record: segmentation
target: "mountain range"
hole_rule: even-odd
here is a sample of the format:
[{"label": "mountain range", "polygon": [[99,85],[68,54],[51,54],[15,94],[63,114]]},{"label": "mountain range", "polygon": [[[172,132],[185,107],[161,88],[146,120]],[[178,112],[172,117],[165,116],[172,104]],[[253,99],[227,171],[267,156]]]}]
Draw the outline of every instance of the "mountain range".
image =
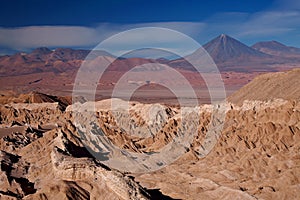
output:
[{"label": "mountain range", "polygon": [[[217,65],[220,71],[277,71],[278,64],[296,64],[300,63],[300,48],[289,47],[275,41],[265,42],[259,42],[250,47],[231,37],[223,34],[202,46],[208,53]],[[19,53],[12,55],[0,56],[0,70],[1,76],[11,76],[47,72],[53,72],[57,74],[75,70],[78,70],[82,62],[90,52],[89,50],[78,50],[66,48],[60,48],[53,50],[51,50],[45,47],[34,49],[31,53]],[[160,63],[167,64],[173,67],[188,70],[193,70],[193,67],[183,58],[174,60],[158,59],[134,58],[117,58],[110,68],[110,70],[117,71],[126,71],[139,64],[156,62]],[[104,51],[92,51],[93,57],[101,56],[114,57],[114,56]],[[197,54],[199,50],[198,50],[188,56],[192,57]]]},{"label": "mountain range", "polygon": [[[1,94],[11,93],[16,93],[16,97],[20,94],[35,91],[60,96],[71,95],[78,70],[88,54],[90,60],[97,64],[99,60],[103,59],[111,62],[97,85],[97,90],[102,91],[95,97],[100,100],[111,97],[112,91],[115,85],[122,76],[128,71],[135,67],[140,65],[157,63],[168,66],[178,71],[190,82],[192,86],[197,88],[197,95],[205,102],[209,102],[209,95],[206,90],[206,84],[199,73],[195,73],[195,69],[187,60],[194,59],[198,62],[200,57],[198,56],[200,49],[185,57],[177,59],[171,60],[165,58],[153,59],[138,57],[116,58],[115,56],[104,51],[97,51],[81,50],[66,48],[59,48],[52,50],[45,47],[40,47],[28,53],[17,53],[13,55],[0,56],[0,90]],[[252,80],[258,75],[267,72],[286,71],[293,68],[300,68],[300,49],[293,47],[289,47],[274,41],[268,42],[260,42],[250,47],[229,36],[223,34],[202,46],[215,62],[222,76],[226,90],[228,96]],[[148,84],[149,88],[143,88],[142,94],[136,93],[136,100],[148,102],[149,96],[145,95],[150,91],[155,103],[157,100],[153,92],[158,91],[158,99],[164,94],[164,100],[174,99],[173,93],[168,94],[155,84]],[[157,73],[150,70],[145,72],[134,72],[136,77],[144,77],[148,75],[144,73]],[[177,80],[167,83],[179,87],[183,84]],[[164,74],[166,67],[158,68],[160,74]],[[132,84],[137,84],[143,87],[143,83],[127,80]],[[212,72],[209,66],[205,68],[209,71],[201,71],[203,72]]]}]

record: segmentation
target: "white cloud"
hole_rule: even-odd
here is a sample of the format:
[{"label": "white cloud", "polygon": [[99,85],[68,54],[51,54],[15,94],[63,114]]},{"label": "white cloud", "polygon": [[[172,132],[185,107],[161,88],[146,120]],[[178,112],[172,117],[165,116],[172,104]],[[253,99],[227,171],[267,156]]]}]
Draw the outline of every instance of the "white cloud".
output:
[{"label": "white cloud", "polygon": [[292,31],[297,28],[299,28],[300,22],[300,12],[294,11],[270,11],[266,12],[263,12],[257,13],[251,16],[249,20],[243,23],[241,27],[238,29],[240,37],[241,36],[257,36],[264,35],[273,36],[286,33]]},{"label": "white cloud", "polygon": [[[95,27],[71,26],[33,26],[14,28],[0,28],[0,46],[13,49],[20,50],[24,50],[43,46],[52,47],[92,47],[96,45],[103,40],[112,35],[129,29],[141,27],[161,27],[170,28],[184,33],[190,35],[192,35],[200,31],[203,27],[203,23],[183,22],[168,22],[164,23],[152,23],[130,24],[121,25],[117,24],[102,23]],[[177,38],[164,37],[170,42]],[[129,40],[127,41],[121,41],[128,43],[134,40]],[[140,36],[136,38],[142,40],[144,39]]]},{"label": "white cloud", "polygon": [[[128,24],[121,24],[101,23],[94,27],[74,26],[34,26],[14,28],[0,28],[0,47],[9,51],[14,50],[22,51],[42,46],[52,47],[66,47],[93,48],[102,41],[111,36],[120,32],[135,28],[148,27],[161,27],[176,30],[185,34],[204,44],[211,39],[219,34],[224,33],[228,34],[247,43],[254,42],[265,39],[278,39],[283,42],[286,42],[292,45],[300,46],[300,41],[299,37],[300,31],[300,4],[298,0],[278,0],[275,4],[270,6],[268,10],[254,13],[234,12],[217,13],[207,19],[200,22],[161,22]],[[144,34],[142,28],[139,33],[133,34],[124,38],[115,38],[115,48],[112,41],[110,41],[110,48],[118,53],[123,52],[138,45],[149,42],[147,35],[155,34],[156,37],[151,37],[152,44],[166,45],[171,49],[176,49],[176,52],[190,52],[191,48],[187,48],[188,44],[175,34],[169,35],[163,32],[159,33],[150,33]],[[118,48],[121,46],[126,48]]]}]

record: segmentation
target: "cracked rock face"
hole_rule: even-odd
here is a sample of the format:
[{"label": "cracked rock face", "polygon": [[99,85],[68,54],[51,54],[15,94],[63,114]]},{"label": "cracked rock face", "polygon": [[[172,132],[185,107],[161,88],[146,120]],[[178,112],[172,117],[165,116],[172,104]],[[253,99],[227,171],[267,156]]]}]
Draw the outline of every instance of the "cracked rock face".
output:
[{"label": "cracked rock face", "polygon": [[[23,106],[19,104],[0,105],[0,151],[1,164],[0,179],[0,199],[173,199],[230,199],[234,198],[247,199],[278,199],[286,198],[295,199],[299,198],[300,176],[299,166],[300,162],[300,101],[276,100],[269,101],[247,101],[242,105],[226,103],[218,108],[226,114],[223,121],[212,123],[213,106],[205,105],[195,108],[178,108],[155,104],[143,104],[135,102],[131,102],[130,108],[126,114],[110,109],[111,100],[96,102],[96,109],[93,114],[82,104],[78,104],[67,107],[65,111],[61,110],[56,103],[36,104]],[[73,107],[79,110],[85,110],[93,116],[101,133],[113,144],[125,152],[130,152],[142,155],[160,151],[163,147],[169,144],[179,135],[185,134],[187,130],[186,125],[195,123],[198,127],[193,136],[189,148],[185,149],[180,157],[163,168],[153,172],[141,173],[130,173],[116,170],[93,157],[94,147],[101,144],[90,144],[87,150],[79,131],[85,132],[89,127],[83,125],[79,130],[74,121],[75,114]],[[207,149],[210,145],[203,143],[205,138],[214,136],[209,134],[213,130],[218,130],[219,123],[224,123],[220,134],[216,139],[216,143],[206,157],[198,155],[199,149]],[[195,122],[189,120],[184,126],[179,115],[182,110],[196,112],[199,120]],[[87,115],[82,119],[93,125]],[[163,163],[169,158],[161,157]],[[123,101],[119,100],[117,104],[121,105]],[[117,118],[124,114],[125,118]],[[98,139],[95,133],[94,140]],[[158,129],[156,124],[160,124]]]},{"label": "cracked rock face", "polygon": [[174,163],[161,170],[148,174],[138,175],[136,178],[142,185],[148,188],[160,188],[162,192],[174,198],[183,199],[282,199],[298,199],[300,195],[299,191],[300,187],[300,172],[299,168],[300,162],[300,102],[296,101],[288,101],[279,99],[265,102],[259,101],[250,101],[244,102],[244,105],[238,106],[231,104],[226,112],[226,118],[222,133],[217,143],[212,151],[204,158],[195,157],[192,150],[199,145],[201,146],[201,140],[195,142],[191,151],[186,154]]},{"label": "cracked rock face", "polygon": [[[49,106],[41,104],[41,107],[28,109],[20,108],[19,105],[7,105],[1,107],[2,130],[2,137],[0,141],[1,147],[1,152],[0,195],[1,199],[149,199],[150,196],[145,189],[135,182],[133,178],[115,170],[109,168],[95,160],[83,146],[70,119],[70,113],[63,113],[52,104]],[[13,120],[20,127],[25,127],[22,129],[11,129]],[[9,116],[9,111],[12,112]]]}]

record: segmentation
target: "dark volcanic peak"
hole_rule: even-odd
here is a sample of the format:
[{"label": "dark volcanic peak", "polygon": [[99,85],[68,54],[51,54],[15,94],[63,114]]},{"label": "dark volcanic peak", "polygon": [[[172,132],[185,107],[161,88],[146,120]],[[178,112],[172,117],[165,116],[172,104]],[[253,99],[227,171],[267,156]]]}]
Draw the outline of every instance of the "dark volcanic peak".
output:
[{"label": "dark volcanic peak", "polygon": [[261,57],[267,57],[268,55],[251,48],[235,39],[227,35],[223,34],[222,34],[211,41],[205,44],[203,47],[217,63],[227,61],[231,59],[241,58],[248,59],[246,58]]},{"label": "dark volcanic peak", "polygon": [[285,45],[279,42],[275,41],[266,41],[262,42],[258,42],[251,47],[262,52],[274,55],[281,55],[285,54],[289,55],[294,54],[300,54],[300,50],[299,48],[291,47]]},{"label": "dark volcanic peak", "polygon": [[45,47],[40,47],[35,49],[29,54],[48,54],[52,52],[49,48]]}]

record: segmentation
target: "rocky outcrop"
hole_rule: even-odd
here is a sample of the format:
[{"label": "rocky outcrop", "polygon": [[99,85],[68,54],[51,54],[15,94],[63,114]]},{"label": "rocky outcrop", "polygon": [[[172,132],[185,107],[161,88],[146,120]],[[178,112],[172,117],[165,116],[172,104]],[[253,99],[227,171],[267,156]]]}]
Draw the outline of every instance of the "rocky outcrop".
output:
[{"label": "rocky outcrop", "polygon": [[[6,199],[93,199],[149,199],[150,195],[130,177],[107,167],[93,159],[81,143],[76,132],[70,120],[70,113],[63,113],[58,109],[51,109],[51,104],[41,105],[40,107],[30,106],[23,108],[19,105],[3,106],[1,114],[3,121],[2,129],[7,129],[11,124],[11,120],[20,125],[24,124],[24,120],[29,120],[34,125],[27,125],[28,128],[19,133],[18,131],[3,137],[0,142],[2,151],[1,158],[1,172],[0,197]],[[41,122],[59,123],[63,126],[47,126]],[[8,115],[9,110],[17,114]],[[45,105],[50,105],[50,108]]]},{"label": "rocky outcrop", "polygon": [[[112,99],[96,102],[94,113],[92,107],[93,103],[89,102],[82,104],[78,103],[68,107],[63,111],[58,108],[56,104],[25,105],[17,104],[4,105],[0,107],[1,131],[7,131],[0,140],[1,153],[0,192],[1,199],[140,199],[200,199],[232,198],[249,199],[299,198],[300,174],[299,168],[300,160],[300,101],[276,99],[267,101],[246,101],[241,105],[226,103],[218,106],[206,105],[193,108],[178,108],[156,104],[143,104],[136,102],[132,102],[126,107],[123,101],[116,100],[117,107],[111,108]],[[98,141],[98,136],[106,136],[109,141],[124,152],[131,152],[137,155],[148,155],[159,151],[189,130],[188,126],[198,125],[197,130],[194,134],[188,148],[183,151],[180,158],[173,163],[167,162],[170,157],[159,157],[164,162],[169,164],[158,171],[138,174],[118,171],[98,160],[93,157],[93,152],[101,147],[105,150],[106,146],[100,143],[85,143],[86,139]],[[218,130],[219,124],[223,123],[222,130],[216,139],[216,143],[207,155],[199,156],[199,150],[209,148],[209,142],[206,146],[204,142],[210,136],[210,141],[214,141],[214,131]],[[198,118],[195,123],[193,116],[188,116],[184,124],[181,117],[182,112],[194,112]],[[226,115],[219,120],[212,118],[215,108]],[[97,127],[99,135],[95,134],[87,134],[93,127]],[[157,189],[169,197],[155,197]],[[76,121],[76,117],[84,121],[81,125]],[[85,139],[80,131],[85,133]],[[129,108],[125,113],[124,108]],[[90,149],[85,148],[87,144]]]},{"label": "rocky outcrop", "polygon": [[[300,103],[297,101],[275,100],[269,101],[246,101],[241,107],[230,103],[226,113],[226,118],[222,133],[217,143],[213,149],[206,157],[200,158],[194,155],[193,149],[174,163],[159,171],[148,174],[139,175],[137,179],[144,186],[148,188],[160,188],[162,192],[174,198],[185,199],[285,199],[298,199],[299,195],[298,191],[300,187],[299,174],[300,154]],[[201,139],[198,143],[196,140],[193,146],[194,148],[201,144]]]}]

